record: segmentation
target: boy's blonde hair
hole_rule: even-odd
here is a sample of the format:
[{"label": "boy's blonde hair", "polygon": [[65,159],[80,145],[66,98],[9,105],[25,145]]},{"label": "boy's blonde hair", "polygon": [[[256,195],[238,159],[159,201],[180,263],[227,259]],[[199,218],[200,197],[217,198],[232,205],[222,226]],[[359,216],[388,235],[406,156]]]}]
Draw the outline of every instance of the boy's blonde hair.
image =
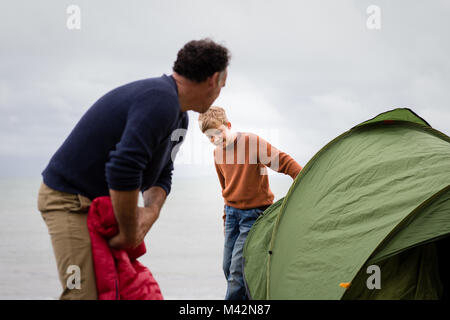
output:
[{"label": "boy's blonde hair", "polygon": [[198,119],[200,127],[200,128],[203,133],[209,129],[214,129],[218,128],[222,124],[226,125],[229,121],[228,120],[224,109],[220,107],[214,106],[209,108],[206,112],[200,114]]}]

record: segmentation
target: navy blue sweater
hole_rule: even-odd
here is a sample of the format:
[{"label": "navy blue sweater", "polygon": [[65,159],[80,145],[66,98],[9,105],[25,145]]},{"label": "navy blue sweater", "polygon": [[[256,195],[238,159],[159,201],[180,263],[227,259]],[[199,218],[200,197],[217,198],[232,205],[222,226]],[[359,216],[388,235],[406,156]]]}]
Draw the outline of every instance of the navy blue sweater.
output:
[{"label": "navy blue sweater", "polygon": [[164,75],[160,77],[140,80],[119,87],[107,93],[90,107],[61,146],[53,156],[45,170],[42,172],[44,183],[54,189],[69,193],[80,194],[92,199],[99,196],[109,195],[109,189],[122,191],[139,189],[143,191],[153,186],[161,186],[169,195],[171,184],[173,167],[172,148],[182,140],[172,141],[172,135],[175,129],[188,129],[188,112],[181,112],[175,80],[170,76]]}]

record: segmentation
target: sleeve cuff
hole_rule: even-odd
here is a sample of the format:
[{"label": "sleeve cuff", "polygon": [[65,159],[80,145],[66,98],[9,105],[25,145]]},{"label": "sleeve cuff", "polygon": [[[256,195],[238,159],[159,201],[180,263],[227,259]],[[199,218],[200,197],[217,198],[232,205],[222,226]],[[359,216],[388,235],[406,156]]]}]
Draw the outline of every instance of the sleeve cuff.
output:
[{"label": "sleeve cuff", "polygon": [[166,193],[166,196],[168,196],[171,190],[171,187],[164,184],[158,183],[157,183],[152,186],[157,186],[162,188]]}]

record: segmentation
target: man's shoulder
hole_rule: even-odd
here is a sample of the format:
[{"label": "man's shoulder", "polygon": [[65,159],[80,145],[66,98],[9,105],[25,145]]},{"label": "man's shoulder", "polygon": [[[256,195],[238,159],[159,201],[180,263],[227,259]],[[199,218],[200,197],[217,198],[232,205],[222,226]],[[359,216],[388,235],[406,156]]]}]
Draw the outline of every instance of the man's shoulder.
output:
[{"label": "man's shoulder", "polygon": [[164,75],[159,77],[143,79],[132,82],[125,85],[125,86],[136,87],[138,88],[138,97],[142,99],[154,97],[156,95],[161,95],[176,98],[178,97],[177,90],[175,83],[171,77]]},{"label": "man's shoulder", "polygon": [[166,97],[171,97],[175,100],[178,97],[176,85],[173,79],[166,75],[162,76],[137,80],[123,84],[111,90],[104,95],[102,99],[112,98],[114,100],[121,100],[133,102],[139,100],[162,95]]},{"label": "man's shoulder", "polygon": [[150,114],[159,113],[169,114],[174,117],[180,113],[180,108],[176,86],[171,77],[165,76],[155,78],[151,78],[139,80],[130,83],[124,86],[130,86],[130,90],[134,93],[130,98],[132,112],[142,112]]}]

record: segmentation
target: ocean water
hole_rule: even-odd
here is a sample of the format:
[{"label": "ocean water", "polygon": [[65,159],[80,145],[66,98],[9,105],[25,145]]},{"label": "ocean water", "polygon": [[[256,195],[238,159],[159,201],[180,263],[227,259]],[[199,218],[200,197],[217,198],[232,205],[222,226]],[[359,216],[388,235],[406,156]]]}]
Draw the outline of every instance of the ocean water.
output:
[{"label": "ocean water", "polygon": [[[160,286],[165,299],[224,299],[226,284],[222,269],[223,239],[223,224],[222,220],[223,204],[219,184],[215,176],[198,178],[174,177],[172,190],[162,210],[159,218],[147,235],[145,241],[148,252],[138,260],[150,269]],[[49,235],[45,224],[37,208],[37,194],[41,180],[39,176],[34,178],[9,178],[0,180],[0,299],[58,299],[61,290]],[[279,175],[270,177],[271,188],[277,200],[286,194],[292,182],[290,177]]]}]

